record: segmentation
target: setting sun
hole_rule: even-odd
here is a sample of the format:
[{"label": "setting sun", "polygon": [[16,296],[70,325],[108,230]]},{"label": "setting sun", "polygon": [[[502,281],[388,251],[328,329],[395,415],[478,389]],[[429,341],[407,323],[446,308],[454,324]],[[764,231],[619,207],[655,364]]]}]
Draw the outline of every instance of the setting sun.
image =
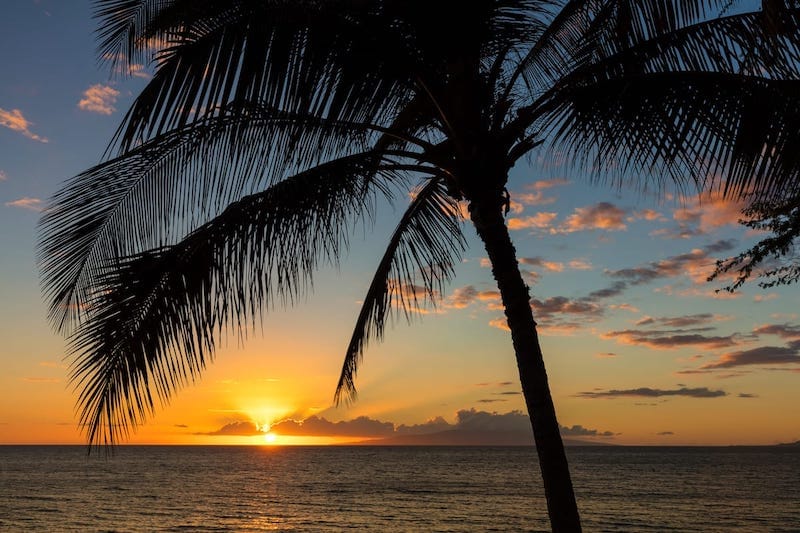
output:
[{"label": "setting sun", "polygon": [[277,439],[277,438],[276,434],[269,432],[263,435],[264,441],[268,444],[275,444]]}]

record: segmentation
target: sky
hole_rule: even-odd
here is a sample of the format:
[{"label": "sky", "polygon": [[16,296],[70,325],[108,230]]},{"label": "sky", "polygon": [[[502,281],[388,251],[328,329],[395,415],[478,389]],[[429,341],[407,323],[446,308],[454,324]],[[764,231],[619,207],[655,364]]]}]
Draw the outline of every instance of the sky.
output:
[{"label": "sky", "polygon": [[[763,290],[751,282],[735,295],[714,291],[722,285],[705,282],[716,261],[739,252],[759,238],[737,223],[742,205],[684,190],[659,190],[646,175],[636,188],[622,190],[590,183],[556,158],[547,165],[538,154],[513,169],[509,186],[513,201],[507,220],[531,294],[562,435],[607,444],[682,445],[772,444],[800,440],[800,321],[797,286]],[[354,234],[349,252],[338,267],[323,269],[316,275],[313,294],[292,308],[269,310],[261,327],[242,342],[230,337],[197,383],[180,391],[128,440],[133,443],[232,444],[331,443],[451,429],[525,429],[527,422],[511,342],[484,252],[471,227],[464,227],[471,245],[439,305],[388,329],[383,343],[370,343],[358,376],[359,401],[347,406],[332,406],[334,388],[359,307],[387,239],[404,206],[381,205],[374,225]],[[147,66],[125,79],[98,61],[89,1],[3,0],[0,23],[0,373],[0,443],[82,443],[64,340],[48,326],[35,257],[38,218],[48,199],[64,180],[97,163],[127,107],[148,80]]]}]

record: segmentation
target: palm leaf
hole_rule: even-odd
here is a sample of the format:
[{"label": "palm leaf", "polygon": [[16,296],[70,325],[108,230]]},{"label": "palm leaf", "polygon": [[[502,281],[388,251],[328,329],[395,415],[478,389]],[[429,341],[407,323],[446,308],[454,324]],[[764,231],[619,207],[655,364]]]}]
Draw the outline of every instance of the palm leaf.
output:
[{"label": "palm leaf", "polygon": [[796,181],[800,167],[800,153],[785,148],[799,141],[800,133],[795,126],[800,118],[800,81],[776,81],[734,74],[706,72],[673,72],[624,76],[567,90],[553,98],[548,127],[552,128],[554,145],[575,157],[576,165],[582,165],[596,173],[609,170],[621,176],[642,173],[662,180],[669,178],[680,184],[692,179],[704,186],[710,186],[723,175],[726,179],[725,188],[736,195],[756,188],[764,194],[779,194]]},{"label": "palm leaf", "polygon": [[[40,222],[39,258],[46,295],[51,302],[50,319],[61,329],[68,329],[80,317],[93,272],[112,257],[133,255],[141,251],[173,243],[193,229],[217,215],[228,204],[302,169],[362,148],[370,136],[368,127],[282,113],[259,106],[232,106],[219,115],[162,135],[130,152],[86,171],[71,180],[52,199]],[[304,127],[298,135],[298,124]]]},{"label": "palm leaf", "polygon": [[355,377],[365,349],[370,339],[382,339],[387,319],[394,307],[402,308],[408,319],[418,304],[416,286],[421,282],[426,298],[434,303],[443,291],[443,285],[454,275],[454,267],[467,244],[460,229],[458,205],[448,195],[443,180],[433,177],[417,192],[393,233],[367,292],[345,355],[343,366],[336,389],[334,400],[337,404],[344,398],[354,401],[356,394]]},{"label": "palm leaf", "polygon": [[372,213],[375,192],[388,193],[388,186],[399,178],[392,165],[384,165],[371,153],[349,156],[316,167],[273,185],[265,191],[243,198],[176,244],[124,257],[105,263],[89,293],[87,317],[71,337],[72,381],[82,391],[79,398],[81,422],[91,443],[113,444],[153,413],[154,401],[150,391],[154,389],[161,403],[166,403],[175,390],[194,380],[213,355],[218,336],[227,329],[245,334],[267,306],[291,302],[306,291],[312,282],[312,272],[321,263],[336,263],[346,245],[352,224]]}]

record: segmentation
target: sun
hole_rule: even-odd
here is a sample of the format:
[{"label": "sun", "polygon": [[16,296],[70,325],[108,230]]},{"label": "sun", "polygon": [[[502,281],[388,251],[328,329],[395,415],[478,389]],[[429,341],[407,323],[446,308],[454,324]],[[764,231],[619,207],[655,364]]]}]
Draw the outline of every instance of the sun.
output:
[{"label": "sun", "polygon": [[264,441],[268,444],[272,444],[276,443],[277,435],[271,432],[268,432],[264,434]]}]

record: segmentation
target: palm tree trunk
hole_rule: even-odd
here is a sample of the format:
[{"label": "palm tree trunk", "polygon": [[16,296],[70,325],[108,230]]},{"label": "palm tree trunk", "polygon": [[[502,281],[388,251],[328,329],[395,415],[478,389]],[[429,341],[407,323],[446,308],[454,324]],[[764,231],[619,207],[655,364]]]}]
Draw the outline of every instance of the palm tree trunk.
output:
[{"label": "palm tree trunk", "polygon": [[469,209],[472,220],[488,254],[492,267],[492,272],[500,291],[513,342],[523,392],[532,425],[547,502],[552,532],[581,532],[580,521],[567,461],[549,388],[545,367],[531,308],[528,288],[523,280],[519,269],[515,250],[503,218],[503,199],[498,194],[498,198],[481,198],[471,201]]}]

